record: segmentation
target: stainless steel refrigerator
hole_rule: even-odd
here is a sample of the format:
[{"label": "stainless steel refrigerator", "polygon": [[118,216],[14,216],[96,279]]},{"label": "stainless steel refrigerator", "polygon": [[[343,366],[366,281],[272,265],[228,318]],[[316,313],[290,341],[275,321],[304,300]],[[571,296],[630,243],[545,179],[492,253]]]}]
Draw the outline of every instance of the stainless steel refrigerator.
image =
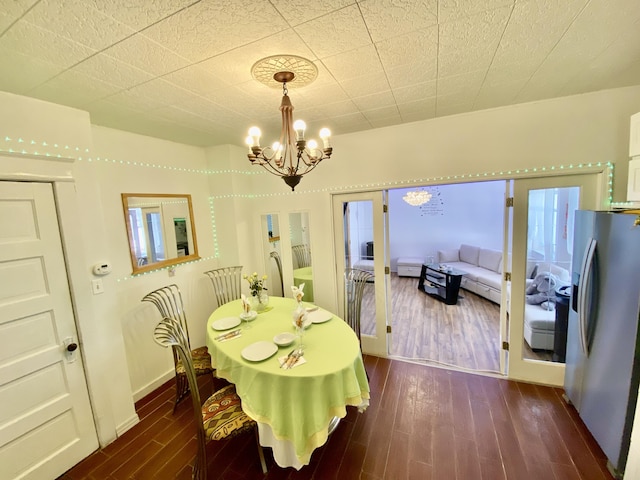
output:
[{"label": "stainless steel refrigerator", "polygon": [[575,216],[572,271],[572,284],[568,324],[565,381],[566,398],[574,405],[583,421],[608,458],[610,471],[617,478],[622,478],[629,450],[630,437],[640,384],[640,338],[638,328],[640,321],[640,226],[634,226],[639,217],[634,214],[578,210]]}]

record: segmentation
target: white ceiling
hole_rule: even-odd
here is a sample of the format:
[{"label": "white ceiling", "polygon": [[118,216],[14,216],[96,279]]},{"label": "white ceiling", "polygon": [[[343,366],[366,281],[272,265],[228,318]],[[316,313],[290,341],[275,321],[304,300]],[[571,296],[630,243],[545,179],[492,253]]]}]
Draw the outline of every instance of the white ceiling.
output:
[{"label": "white ceiling", "polygon": [[264,56],[292,53],[313,60],[320,72],[314,84],[298,89],[289,87],[295,118],[303,118],[313,133],[325,125],[340,134],[494,107],[612,88],[640,84],[640,0],[251,0],[0,0],[0,89],[90,111],[92,123],[200,146],[230,143],[242,145],[249,126],[256,124],[264,131],[264,144],[279,134],[281,91],[264,86],[251,77],[251,65]]}]

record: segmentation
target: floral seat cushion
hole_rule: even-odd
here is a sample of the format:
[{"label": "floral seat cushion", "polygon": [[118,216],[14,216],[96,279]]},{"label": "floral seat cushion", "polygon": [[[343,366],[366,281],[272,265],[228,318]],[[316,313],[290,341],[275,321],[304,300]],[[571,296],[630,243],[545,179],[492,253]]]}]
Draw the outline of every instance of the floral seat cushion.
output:
[{"label": "floral seat cushion", "polygon": [[219,440],[225,438],[231,437],[254,427],[256,422],[246,415],[241,406],[241,401],[236,392],[234,385],[229,385],[217,391],[210,397],[207,400],[202,407],[202,411],[203,423],[206,437],[211,440]]}]

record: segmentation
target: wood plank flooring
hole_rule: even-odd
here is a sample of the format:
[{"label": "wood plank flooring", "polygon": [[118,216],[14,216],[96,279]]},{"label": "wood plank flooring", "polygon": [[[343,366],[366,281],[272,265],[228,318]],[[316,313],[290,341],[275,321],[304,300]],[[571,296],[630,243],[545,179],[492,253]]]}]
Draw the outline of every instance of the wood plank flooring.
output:
[{"label": "wood plank flooring", "polygon": [[[391,293],[392,337],[389,354],[395,357],[417,361],[426,361],[436,364],[480,372],[499,373],[500,306],[473,293],[465,290],[460,291],[460,299],[457,305],[448,305],[417,290],[418,278],[400,277],[391,273]],[[373,334],[375,330],[374,320],[375,304],[373,284],[367,284],[363,298],[361,318],[363,334]],[[551,352],[532,351],[524,341],[525,349],[525,358],[551,361]]]},{"label": "wood plank flooring", "polygon": [[[299,471],[275,465],[269,449],[265,449],[269,471],[262,475],[252,434],[209,444],[209,479],[307,479],[330,480],[372,479],[522,480],[533,479],[556,480],[611,480],[603,454],[571,406],[567,406],[561,398],[561,389],[522,383],[395,360],[365,356],[365,364],[370,378],[371,405],[363,414],[352,408],[325,445],[314,452],[310,464]],[[141,421],[113,443],[93,454],[60,477],[59,480],[189,479],[196,450],[195,429],[189,401],[182,402],[176,413],[172,413],[173,385],[173,380],[135,404]],[[213,382],[210,378],[200,377],[203,398],[210,394]]]}]

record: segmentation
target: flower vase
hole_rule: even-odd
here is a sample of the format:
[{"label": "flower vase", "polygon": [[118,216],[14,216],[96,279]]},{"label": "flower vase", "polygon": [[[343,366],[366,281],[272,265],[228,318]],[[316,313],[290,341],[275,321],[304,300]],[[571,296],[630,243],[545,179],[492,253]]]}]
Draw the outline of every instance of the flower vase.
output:
[{"label": "flower vase", "polygon": [[268,306],[269,302],[269,295],[265,292],[259,292],[255,295],[252,295],[248,298],[251,305],[251,309],[257,312],[261,312],[265,310]]}]

